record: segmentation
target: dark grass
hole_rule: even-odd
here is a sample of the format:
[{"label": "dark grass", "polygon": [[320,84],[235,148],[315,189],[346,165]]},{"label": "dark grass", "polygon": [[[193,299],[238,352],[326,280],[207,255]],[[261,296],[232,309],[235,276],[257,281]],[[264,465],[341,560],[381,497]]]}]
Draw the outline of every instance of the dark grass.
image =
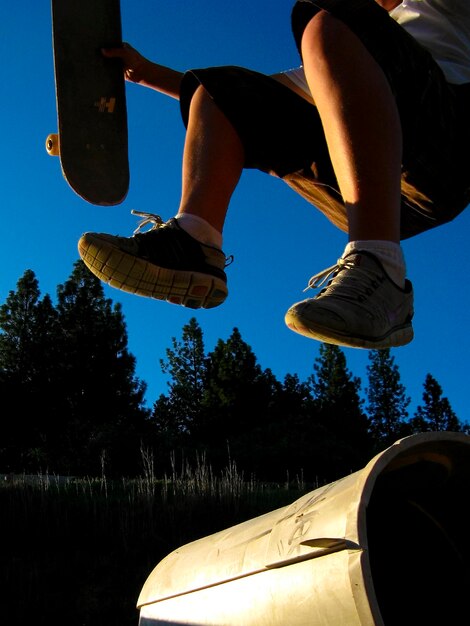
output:
[{"label": "dark grass", "polygon": [[149,465],[142,479],[110,482],[106,478],[62,480],[47,476],[9,478],[0,483],[0,621],[11,626],[137,626],[139,616],[135,603],[146,578],[161,559],[179,546],[291,503],[309,490],[301,482],[279,485],[245,481],[233,465],[216,478],[205,464],[201,462],[194,470],[186,467],[169,478],[154,479]]}]

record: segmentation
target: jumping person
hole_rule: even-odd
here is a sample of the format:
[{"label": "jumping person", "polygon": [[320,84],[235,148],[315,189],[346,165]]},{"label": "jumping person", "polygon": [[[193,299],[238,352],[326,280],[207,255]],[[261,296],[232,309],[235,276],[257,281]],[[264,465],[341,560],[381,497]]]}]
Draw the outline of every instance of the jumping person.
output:
[{"label": "jumping person", "polygon": [[187,129],[183,156],[181,201],[177,214],[166,222],[151,214],[140,214],[143,220],[131,238],[86,232],[79,241],[79,252],[87,267],[103,281],[122,290],[194,308],[209,308],[221,304],[227,296],[226,257],[222,250],[222,231],[229,203],[244,168],[255,168],[281,178],[348,234],[349,240],[337,264],[310,278],[309,287],[324,287],[317,296],[292,305],[284,318],[289,328],[307,337],[345,346],[379,349],[407,344],[412,340],[413,288],[405,273],[405,264],[400,241],[452,220],[470,203],[470,0],[298,0],[292,10],[292,27],[302,66],[270,77],[241,67],[219,67],[190,70],[184,74],[149,61],[129,45],[104,51],[105,56],[122,58],[126,79],[179,99],[183,120]]}]

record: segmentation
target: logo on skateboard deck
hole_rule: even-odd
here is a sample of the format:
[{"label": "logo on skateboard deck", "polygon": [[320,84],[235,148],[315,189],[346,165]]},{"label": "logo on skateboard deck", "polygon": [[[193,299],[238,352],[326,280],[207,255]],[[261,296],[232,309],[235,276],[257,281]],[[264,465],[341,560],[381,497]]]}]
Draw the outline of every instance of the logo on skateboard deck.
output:
[{"label": "logo on skateboard deck", "polygon": [[112,97],[108,99],[105,97],[101,97],[99,101],[95,102],[94,106],[97,107],[99,112],[102,113],[106,112],[111,113],[113,113],[115,108],[116,98]]}]

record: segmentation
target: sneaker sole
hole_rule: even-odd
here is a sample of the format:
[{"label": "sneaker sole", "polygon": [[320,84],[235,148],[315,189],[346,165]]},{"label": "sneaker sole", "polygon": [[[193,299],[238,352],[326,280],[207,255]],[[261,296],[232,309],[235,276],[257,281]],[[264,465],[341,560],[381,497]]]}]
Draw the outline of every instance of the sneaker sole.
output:
[{"label": "sneaker sole", "polygon": [[402,346],[412,342],[414,335],[413,329],[410,323],[393,329],[391,332],[384,336],[379,338],[345,336],[330,329],[319,327],[313,328],[307,325],[296,315],[294,315],[288,311],[285,316],[285,322],[289,329],[306,337],[311,338],[326,343],[348,347],[370,349],[383,349]]},{"label": "sneaker sole", "polygon": [[79,254],[88,269],[102,281],[111,286],[129,293],[164,301],[194,309],[203,308],[213,308],[222,304],[228,295],[228,290],[224,281],[208,274],[190,271],[173,270],[159,267],[142,259],[134,257],[111,245],[98,245],[92,242],[87,242],[83,236],[78,243]]}]

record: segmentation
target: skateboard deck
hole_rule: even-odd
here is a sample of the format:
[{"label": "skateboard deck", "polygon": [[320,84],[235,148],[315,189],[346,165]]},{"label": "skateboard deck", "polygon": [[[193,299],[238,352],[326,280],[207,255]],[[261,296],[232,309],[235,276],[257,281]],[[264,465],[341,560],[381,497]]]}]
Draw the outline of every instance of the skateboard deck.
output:
[{"label": "skateboard deck", "polygon": [[127,115],[124,78],[121,59],[104,58],[100,48],[120,46],[122,39],[120,5],[119,0],[51,0],[55,83],[58,125],[58,133],[49,135],[46,141],[46,148],[50,155],[59,155],[63,175],[72,189],[85,200],[95,205],[113,205],[121,203],[127,195],[129,179]]}]

